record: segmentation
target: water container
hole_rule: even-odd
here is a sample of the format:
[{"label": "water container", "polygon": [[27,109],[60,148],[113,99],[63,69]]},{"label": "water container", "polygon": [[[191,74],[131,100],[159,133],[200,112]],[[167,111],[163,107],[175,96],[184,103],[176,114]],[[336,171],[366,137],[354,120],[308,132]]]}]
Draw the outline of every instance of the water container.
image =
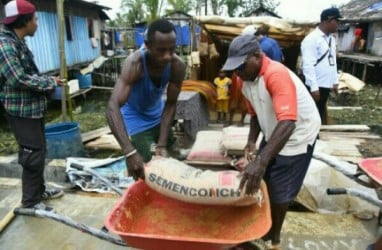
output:
[{"label": "water container", "polygon": [[78,79],[79,83],[79,88],[82,89],[90,88],[92,85],[92,77],[91,73],[88,73],[84,75],[79,72],[75,72],[74,75],[75,78]]},{"label": "water container", "polygon": [[47,158],[52,159],[63,159],[67,157],[83,157],[85,152],[79,128],[79,124],[75,122],[64,122],[62,123],[58,123],[46,126],[45,131],[47,146]]}]

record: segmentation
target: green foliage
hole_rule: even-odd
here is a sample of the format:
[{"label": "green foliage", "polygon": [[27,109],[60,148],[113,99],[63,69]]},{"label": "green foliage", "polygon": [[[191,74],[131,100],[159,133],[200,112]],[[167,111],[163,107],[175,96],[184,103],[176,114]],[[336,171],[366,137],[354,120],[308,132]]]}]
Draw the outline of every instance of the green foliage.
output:
[{"label": "green foliage", "polygon": [[[146,17],[146,15],[145,11],[143,7],[144,3],[144,1],[140,0],[123,0],[121,4],[122,12],[123,13],[125,12],[126,14],[122,14],[126,21],[129,25],[127,26],[132,26],[136,23],[138,23],[144,21]],[[127,11],[127,12],[124,11],[128,10]]]},{"label": "green foliage", "polygon": [[241,0],[225,0],[225,4],[227,8],[227,13],[229,17],[233,17],[237,16],[240,10]]},{"label": "green foliage", "polygon": [[240,16],[245,17],[247,17],[253,15],[254,11],[261,7],[265,8],[265,9],[270,11],[275,12],[276,7],[281,3],[277,2],[273,1],[275,0],[259,0],[255,1],[251,0],[238,0],[239,3],[240,1],[240,5],[242,8],[243,9],[240,15]]},{"label": "green foliage", "polygon": [[166,14],[177,11],[181,11],[187,13],[194,9],[196,5],[194,1],[192,0],[167,0],[167,5],[171,6],[169,7],[171,8],[167,8],[165,11]]},{"label": "green foliage", "polygon": [[222,8],[225,4],[226,0],[210,0],[210,2],[213,14],[216,15],[221,15],[223,10]]}]

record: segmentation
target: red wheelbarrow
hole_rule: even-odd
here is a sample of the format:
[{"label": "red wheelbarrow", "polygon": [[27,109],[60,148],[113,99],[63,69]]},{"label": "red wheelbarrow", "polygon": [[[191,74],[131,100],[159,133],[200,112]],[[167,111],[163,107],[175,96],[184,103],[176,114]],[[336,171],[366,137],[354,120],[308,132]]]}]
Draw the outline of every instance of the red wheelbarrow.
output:
[{"label": "red wheelbarrow", "polygon": [[138,181],[131,186],[109,214],[105,224],[109,231],[119,235],[130,246],[141,249],[150,250],[196,250],[218,250],[233,247],[241,243],[261,238],[269,231],[271,224],[270,206],[266,186],[262,182],[261,189],[264,195],[264,200],[260,207],[256,204],[249,206],[216,206],[187,203],[164,196],[151,189],[142,181]]},{"label": "red wheelbarrow", "polygon": [[[139,180],[133,184],[124,192],[121,198],[109,214],[105,222],[106,230],[92,228],[74,221],[70,218],[53,212],[23,208],[14,209],[15,214],[43,217],[52,219],[99,238],[110,242],[114,244],[148,250],[188,250],[216,250],[227,249],[240,245],[241,249],[261,250],[267,249],[264,243],[259,239],[267,233],[271,226],[270,204],[265,183],[261,183],[261,189],[263,193],[263,201],[261,205],[256,204],[249,206],[222,206],[187,203],[164,196],[148,187],[143,180]],[[71,166],[88,172],[110,186],[118,193],[123,193],[117,187],[94,172],[90,169],[76,164]],[[121,240],[107,232],[112,232],[120,236]]]}]

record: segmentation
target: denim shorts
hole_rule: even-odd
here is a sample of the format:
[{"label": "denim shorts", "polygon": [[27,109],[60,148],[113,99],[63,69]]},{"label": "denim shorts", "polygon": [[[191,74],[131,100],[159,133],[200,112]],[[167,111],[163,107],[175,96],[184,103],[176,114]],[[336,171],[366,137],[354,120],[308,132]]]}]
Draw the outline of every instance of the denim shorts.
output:
[{"label": "denim shorts", "polygon": [[268,165],[265,173],[263,178],[267,185],[269,196],[271,203],[277,204],[290,202],[294,200],[299,192],[302,185],[312,157],[314,148],[314,143],[313,146],[309,145],[306,153],[292,156],[287,156],[277,155],[273,161]]}]

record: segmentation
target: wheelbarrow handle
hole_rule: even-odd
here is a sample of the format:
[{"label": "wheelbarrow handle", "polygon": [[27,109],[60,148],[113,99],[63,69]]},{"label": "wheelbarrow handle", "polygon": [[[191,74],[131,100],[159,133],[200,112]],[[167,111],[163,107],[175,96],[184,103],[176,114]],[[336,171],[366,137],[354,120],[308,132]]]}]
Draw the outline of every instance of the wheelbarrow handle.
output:
[{"label": "wheelbarrow handle", "polygon": [[81,165],[76,163],[72,163],[71,162],[70,167],[74,168],[78,170],[84,170],[84,166]]},{"label": "wheelbarrow handle", "polygon": [[326,191],[328,195],[340,195],[347,194],[347,190],[344,188],[328,188]]},{"label": "wheelbarrow handle", "polygon": [[63,215],[60,215],[54,212],[36,209],[28,208],[14,208],[14,214],[19,215],[33,216],[35,217],[48,218],[53,220],[59,222],[76,229],[82,232],[96,237],[100,239],[105,240],[111,243],[122,246],[127,246],[126,242],[107,233],[102,230],[99,230],[95,228],[79,223],[75,221],[71,218]]},{"label": "wheelbarrow handle", "polygon": [[27,208],[22,208],[18,207],[20,208],[15,208],[14,210],[14,214],[17,215],[21,215],[36,216],[36,211],[35,209]]}]

